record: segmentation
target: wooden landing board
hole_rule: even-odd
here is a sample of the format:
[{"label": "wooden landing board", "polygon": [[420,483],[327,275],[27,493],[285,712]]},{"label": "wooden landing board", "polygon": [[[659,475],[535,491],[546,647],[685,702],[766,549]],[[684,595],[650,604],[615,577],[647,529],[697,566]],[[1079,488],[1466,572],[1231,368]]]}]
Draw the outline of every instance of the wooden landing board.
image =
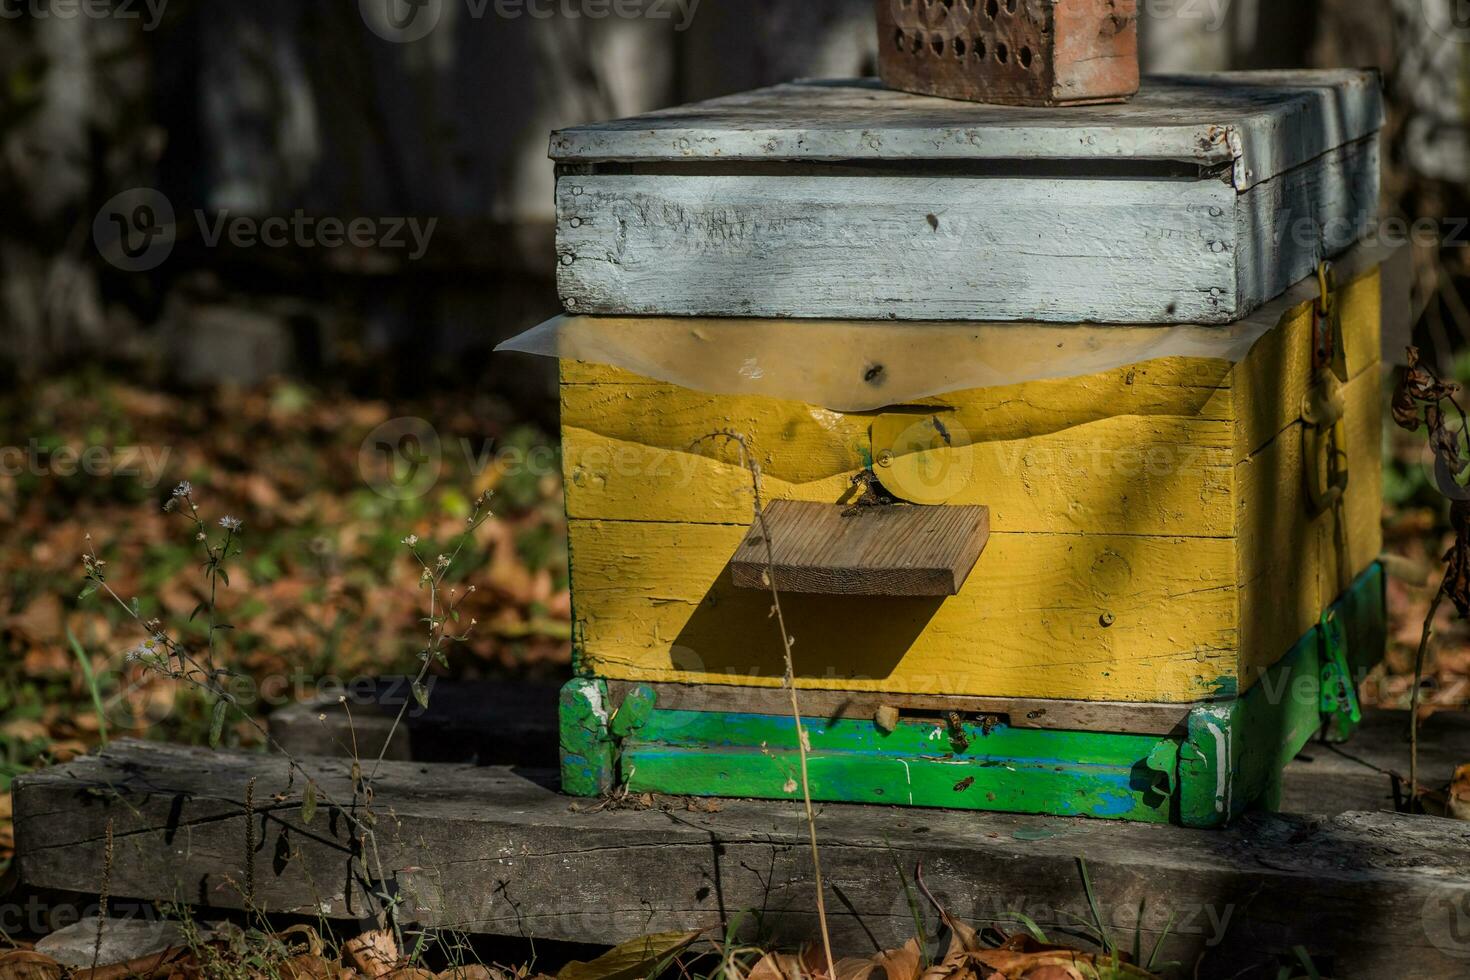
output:
[{"label": "wooden landing board", "polygon": [[942,597],[957,596],[989,540],[989,509],[983,506],[928,507],[920,506],[851,506],[780,500],[765,507],[763,523],[754,524],[730,562],[734,584],[740,588],[770,590],[772,571],[775,585],[782,592],[845,596]]},{"label": "wooden landing board", "polygon": [[[1328,818],[1256,816],[1223,833],[1089,821],[833,805],[821,808],[818,825],[835,944],[846,954],[866,955],[873,941],[894,946],[912,935],[912,918],[900,879],[922,860],[927,884],[961,920],[1015,929],[1018,910],[1048,929],[1090,918],[1077,859],[1084,860],[1105,924],[1130,940],[1140,920],[1145,949],[1168,927],[1162,959],[1181,961],[1200,978],[1238,976],[1304,945],[1325,976],[1457,976],[1470,952],[1463,909],[1470,907],[1470,837],[1457,822],[1358,812]],[[720,926],[744,910],[761,910],[781,942],[810,941],[815,935],[811,868],[800,805],[724,800],[713,814],[670,802],[647,811],[575,809],[535,774],[508,769],[387,762],[376,783],[377,845],[383,872],[407,919],[471,932],[610,943],[655,931]],[[101,888],[108,826],[114,843],[109,892],[118,899],[177,899],[217,908],[241,909],[248,882],[257,908],[352,920],[369,911],[351,854],[355,846],[343,816],[324,806],[309,827],[300,820],[301,785],[291,788],[280,758],[123,741],[102,754],[25,776],[15,786],[17,865],[21,887],[96,895]],[[344,760],[311,760],[327,795],[347,796],[350,765]]]}]

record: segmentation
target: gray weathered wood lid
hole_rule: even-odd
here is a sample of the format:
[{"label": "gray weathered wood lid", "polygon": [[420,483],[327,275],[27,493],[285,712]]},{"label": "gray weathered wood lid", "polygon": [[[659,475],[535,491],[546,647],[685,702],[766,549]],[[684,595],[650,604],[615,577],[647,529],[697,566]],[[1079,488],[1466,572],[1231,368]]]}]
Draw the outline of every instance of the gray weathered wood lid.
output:
[{"label": "gray weathered wood lid", "polygon": [[560,163],[736,161],[902,161],[906,160],[1171,161],[1210,167],[1233,164],[1235,186],[1242,191],[1305,164],[1341,145],[1372,135],[1384,124],[1379,75],[1374,71],[1340,70],[1183,75],[1147,77],[1138,96],[1128,104],[1064,108],[1027,108],[967,103],[886,90],[875,80],[821,80],[801,81],[614,121],[570,128],[552,134],[551,157]]}]

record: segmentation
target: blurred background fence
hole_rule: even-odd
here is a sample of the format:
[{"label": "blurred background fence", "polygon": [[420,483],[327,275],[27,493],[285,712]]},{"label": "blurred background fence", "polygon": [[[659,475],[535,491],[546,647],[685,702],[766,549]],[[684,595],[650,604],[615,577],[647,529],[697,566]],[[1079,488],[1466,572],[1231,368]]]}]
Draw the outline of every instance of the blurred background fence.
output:
[{"label": "blurred background fence", "polygon": [[[551,129],[798,78],[872,73],[875,47],[872,0],[416,0],[178,0],[4,0],[0,7],[0,64],[7,66],[0,115],[0,338],[4,367],[22,379],[83,357],[126,363],[150,377],[193,384],[297,373],[388,393],[450,374],[515,399],[532,415],[548,415],[551,366],[489,359],[492,344],[559,310],[553,283]],[[1375,65],[1383,69],[1393,109],[1385,212],[1410,218],[1465,214],[1470,161],[1466,132],[1470,19],[1461,0],[1141,0],[1146,70],[1162,72],[1237,68]],[[436,221],[426,251],[375,242],[361,248],[241,247],[208,234],[219,216],[290,216],[299,211],[313,218]],[[94,245],[93,222],[115,195],[136,188],[156,188],[175,211],[179,240],[168,261],[139,275],[110,267]],[[1439,294],[1426,315],[1426,339],[1444,354],[1466,338],[1465,249],[1420,246],[1420,294]]]}]

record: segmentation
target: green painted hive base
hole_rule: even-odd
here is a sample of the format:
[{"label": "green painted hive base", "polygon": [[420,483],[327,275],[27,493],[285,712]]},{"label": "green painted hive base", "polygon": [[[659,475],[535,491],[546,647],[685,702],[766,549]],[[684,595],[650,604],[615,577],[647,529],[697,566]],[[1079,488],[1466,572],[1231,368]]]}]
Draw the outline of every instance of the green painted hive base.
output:
[{"label": "green painted hive base", "polygon": [[[1375,563],[1311,630],[1242,697],[1197,705],[1177,731],[1168,736],[1013,728],[991,716],[946,720],[904,718],[889,732],[869,719],[804,719],[810,745],[809,775],[814,800],[984,810],[1220,827],[1251,806],[1275,807],[1283,768],[1316,735],[1344,741],[1357,725],[1352,680],[1382,656],[1386,640],[1383,571]],[[575,796],[598,796],[621,784],[631,792],[746,798],[800,798],[796,724],[786,715],[660,709],[653,688],[636,686],[621,705],[610,705],[605,681],[584,677],[566,685],[561,704],[563,790]],[[1342,675],[1349,675],[1346,703],[1325,694]]]}]

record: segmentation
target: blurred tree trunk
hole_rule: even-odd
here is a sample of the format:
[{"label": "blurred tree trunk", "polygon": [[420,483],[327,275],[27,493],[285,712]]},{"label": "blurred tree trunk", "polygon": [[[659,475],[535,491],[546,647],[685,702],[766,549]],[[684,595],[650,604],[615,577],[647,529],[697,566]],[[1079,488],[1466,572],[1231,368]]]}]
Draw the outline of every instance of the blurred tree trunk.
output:
[{"label": "blurred tree trunk", "polygon": [[156,148],[156,135],[137,114],[147,94],[148,72],[138,50],[134,28],[115,19],[56,16],[32,20],[6,19],[0,29],[0,54],[9,72],[0,102],[0,184],[7,203],[0,220],[0,326],[6,333],[6,356],[23,375],[32,374],[60,354],[85,346],[98,347],[111,339],[103,309],[91,241],[93,211],[102,202],[109,172],[130,170]]}]

